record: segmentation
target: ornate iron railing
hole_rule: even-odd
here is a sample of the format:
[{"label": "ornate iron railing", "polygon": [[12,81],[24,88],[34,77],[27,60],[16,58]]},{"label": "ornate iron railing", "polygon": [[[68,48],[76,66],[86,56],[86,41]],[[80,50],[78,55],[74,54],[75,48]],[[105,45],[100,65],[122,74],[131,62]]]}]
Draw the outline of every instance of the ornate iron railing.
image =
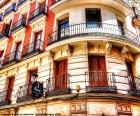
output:
[{"label": "ornate iron railing", "polygon": [[27,1],[28,0],[19,0],[18,2],[18,6],[22,5],[23,3]]},{"label": "ornate iron railing", "polygon": [[18,90],[17,91],[17,98],[16,102],[19,103],[32,100],[31,94],[32,94],[31,88],[31,84],[26,84],[28,85],[19,86]]},{"label": "ornate iron railing", "polygon": [[111,72],[101,71],[90,71],[85,73],[86,77],[86,92],[113,92],[111,93],[115,92],[116,94],[117,90],[115,78],[115,74]]},{"label": "ornate iron railing", "polygon": [[27,45],[23,47],[22,56],[23,57],[28,57],[32,56],[36,54],[42,53],[44,51],[44,47],[45,43],[41,40],[40,39],[35,42],[37,43],[34,42]]},{"label": "ornate iron railing", "polygon": [[13,4],[5,10],[4,15],[5,16],[12,12],[12,11],[16,11],[16,4]]},{"label": "ornate iron railing", "polygon": [[[12,90],[10,88],[9,90],[1,91],[0,92],[0,106],[8,105],[11,104],[11,99],[10,101],[11,96],[9,92]],[[11,93],[12,95],[12,92]],[[9,95],[10,95],[10,96],[9,97]]]},{"label": "ornate iron railing", "polygon": [[133,76],[128,76],[128,77],[130,88],[128,91],[129,94],[133,96],[140,96],[140,78],[137,78]]},{"label": "ornate iron railing", "polygon": [[49,35],[48,45],[61,41],[67,39],[74,37],[91,36],[99,36],[112,37],[120,40],[120,39],[122,40],[131,42],[139,46],[140,44],[138,37],[132,32],[122,27],[116,25],[103,23],[99,22],[97,23],[86,23],[73,25],[66,27],[62,29],[60,29],[54,32]]},{"label": "ornate iron railing", "polygon": [[47,13],[47,6],[44,5],[40,5],[39,8],[35,9],[34,11],[29,14],[29,22],[30,22],[38,18],[43,15],[46,15]]},{"label": "ornate iron railing", "polygon": [[70,85],[69,74],[60,74],[56,75],[54,78],[50,78],[46,80],[46,96],[53,96],[66,94],[70,94],[71,92]]},{"label": "ornate iron railing", "polygon": [[16,30],[26,26],[27,24],[27,20],[24,16],[23,18],[13,24],[12,27],[11,31],[13,32],[16,31]]},{"label": "ornate iron railing", "polygon": [[19,51],[15,51],[5,56],[3,61],[2,62],[2,66],[11,65],[11,64],[19,62],[21,57],[21,52]]}]

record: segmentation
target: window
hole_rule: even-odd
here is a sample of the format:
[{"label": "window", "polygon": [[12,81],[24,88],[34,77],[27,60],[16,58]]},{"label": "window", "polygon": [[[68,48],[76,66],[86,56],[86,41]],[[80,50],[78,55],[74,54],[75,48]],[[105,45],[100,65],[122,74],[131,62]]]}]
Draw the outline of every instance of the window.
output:
[{"label": "window", "polygon": [[36,32],[35,35],[34,43],[33,46],[34,44],[33,49],[35,50],[40,48],[41,40],[42,35],[42,31],[38,31],[40,32]]},{"label": "window", "polygon": [[4,53],[4,50],[1,50],[0,53],[0,58],[2,58]]},{"label": "window", "polygon": [[69,19],[67,18],[64,19],[59,21],[58,23],[58,27],[59,29],[63,29],[69,26]]},{"label": "window", "polygon": [[127,71],[128,75],[129,84],[131,88],[131,89],[135,89],[136,88],[135,83],[135,82],[132,69],[132,64],[130,62],[126,62]]},{"label": "window", "polygon": [[[27,78],[27,95],[30,95],[31,93],[31,86],[32,84],[36,79],[38,72],[38,70],[37,69],[29,71],[29,74]],[[35,75],[36,75],[36,76],[35,77]]]},{"label": "window", "polygon": [[119,30],[122,36],[123,34],[124,36],[124,31],[123,26],[124,26],[122,21],[118,20],[117,21],[119,28]]},{"label": "window", "polygon": [[99,9],[86,9],[86,19],[87,27],[90,28],[95,28],[100,26],[101,25],[100,21],[101,23],[101,10]]},{"label": "window", "polygon": [[7,84],[8,82],[7,88],[6,101],[10,101],[11,99],[13,89],[15,78],[16,77],[10,77],[9,79],[8,77]]},{"label": "window", "polygon": [[89,58],[89,81],[91,86],[94,86],[99,87],[97,86],[101,87],[104,86],[108,86],[107,74],[106,70],[106,66],[105,57],[103,56],[89,56],[88,60]]},{"label": "window", "polygon": [[63,60],[55,62],[56,69],[55,67],[56,70],[55,71],[55,89],[66,89],[67,87],[67,59]]},{"label": "window", "polygon": [[59,39],[66,36],[67,34],[68,36],[69,30],[67,27],[69,26],[69,20],[70,19],[66,18],[65,19],[58,21],[58,39]]}]

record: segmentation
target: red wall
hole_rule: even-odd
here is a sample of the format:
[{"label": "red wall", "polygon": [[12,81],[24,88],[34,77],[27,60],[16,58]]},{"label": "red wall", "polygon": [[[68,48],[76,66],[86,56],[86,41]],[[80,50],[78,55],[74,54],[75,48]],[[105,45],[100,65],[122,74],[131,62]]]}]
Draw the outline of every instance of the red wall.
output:
[{"label": "red wall", "polygon": [[44,47],[44,51],[47,45],[48,41],[48,38],[49,40],[48,35],[53,32],[54,24],[54,13],[53,12],[49,10],[49,8],[51,5],[53,1],[54,0],[49,0],[48,3],[48,13],[46,19],[45,32],[44,37],[44,41],[45,43],[43,49]]}]

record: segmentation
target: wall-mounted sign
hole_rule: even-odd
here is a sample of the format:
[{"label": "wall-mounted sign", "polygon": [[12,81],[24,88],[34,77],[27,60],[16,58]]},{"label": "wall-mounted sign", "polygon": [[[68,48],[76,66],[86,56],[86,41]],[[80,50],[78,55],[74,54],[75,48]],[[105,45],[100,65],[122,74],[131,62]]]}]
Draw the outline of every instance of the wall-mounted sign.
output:
[{"label": "wall-mounted sign", "polygon": [[35,81],[32,85],[32,97],[35,98],[39,98],[43,96],[43,84],[37,81]]}]

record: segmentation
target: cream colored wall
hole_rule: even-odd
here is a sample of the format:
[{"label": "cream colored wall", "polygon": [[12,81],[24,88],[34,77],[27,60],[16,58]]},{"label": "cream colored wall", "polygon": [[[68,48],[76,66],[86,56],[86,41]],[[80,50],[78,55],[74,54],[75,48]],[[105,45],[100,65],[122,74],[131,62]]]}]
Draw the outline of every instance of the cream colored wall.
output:
[{"label": "cream colored wall", "polygon": [[101,8],[102,20],[103,23],[107,23],[115,25],[117,25],[117,18],[122,20],[124,23],[124,27],[125,27],[129,30],[130,30],[134,33],[136,34],[136,30],[135,29],[132,25],[131,20],[132,22],[132,18],[130,16],[126,16],[126,17],[121,13],[118,11],[109,7],[101,5],[89,4],[91,5],[87,4],[89,5],[84,4],[86,5],[73,6],[75,7],[68,8],[59,12],[55,14],[55,23],[54,30],[58,29],[57,28],[57,21],[56,23],[57,19],[58,19],[66,14],[69,14],[69,25],[79,24],[84,23],[86,23],[85,14],[85,8]]},{"label": "cream colored wall", "polygon": [[98,102],[92,101],[94,102],[87,102],[87,105],[88,115],[102,115],[104,112],[104,115],[108,115],[109,116],[109,115],[114,116],[116,116],[116,104],[112,102],[113,103],[105,102]]},{"label": "cream colored wall", "polygon": [[61,101],[59,102],[51,102],[47,104],[47,113],[50,114],[60,114],[65,116],[69,116],[70,114],[70,103],[66,101],[67,102]]},{"label": "cream colored wall", "polygon": [[136,105],[132,105],[132,108],[133,116],[140,116],[140,106]]}]

